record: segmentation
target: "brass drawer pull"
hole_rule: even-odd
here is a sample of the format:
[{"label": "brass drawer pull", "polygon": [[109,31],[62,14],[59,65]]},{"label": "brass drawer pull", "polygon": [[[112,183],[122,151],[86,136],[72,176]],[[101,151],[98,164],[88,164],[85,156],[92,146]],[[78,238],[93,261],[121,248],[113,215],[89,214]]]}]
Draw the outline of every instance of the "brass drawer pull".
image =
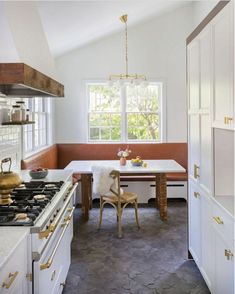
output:
[{"label": "brass drawer pull", "polygon": [[200,177],[199,172],[199,168],[200,170],[199,165],[198,167],[195,163],[194,165],[194,178],[196,179]]},{"label": "brass drawer pull", "polygon": [[194,192],[194,196],[195,198],[199,198],[200,194],[199,192]]},{"label": "brass drawer pull", "polygon": [[219,217],[213,217],[213,218],[217,224],[224,224],[223,220]]},{"label": "brass drawer pull", "polygon": [[63,229],[61,234],[56,244],[50,257],[48,258],[47,262],[40,265],[40,270],[42,270],[50,268],[53,262],[54,258],[55,255],[62,239],[65,233],[67,228],[69,225],[72,218],[72,216],[75,208],[74,206],[70,215],[70,220],[65,223],[64,222],[61,226],[63,225]]},{"label": "brass drawer pull", "polygon": [[232,259],[233,255],[234,254],[230,251],[232,250],[228,250],[226,248],[224,253],[227,258],[227,260],[228,260]]},{"label": "brass drawer pull", "polygon": [[19,272],[17,271],[14,273],[9,273],[9,274],[8,278],[11,279],[7,282],[3,282],[2,285],[3,289],[5,287],[7,289],[9,289],[12,284],[17,276]]}]

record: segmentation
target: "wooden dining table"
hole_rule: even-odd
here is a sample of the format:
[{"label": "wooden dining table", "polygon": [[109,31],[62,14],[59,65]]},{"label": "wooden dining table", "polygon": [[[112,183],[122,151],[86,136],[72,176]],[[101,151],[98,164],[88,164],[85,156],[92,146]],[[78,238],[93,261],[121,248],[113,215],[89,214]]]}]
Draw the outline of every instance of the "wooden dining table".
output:
[{"label": "wooden dining table", "polygon": [[133,166],[129,160],[127,162],[125,166],[122,166],[118,160],[74,160],[69,163],[65,168],[67,170],[71,170],[75,174],[81,174],[82,206],[83,216],[85,221],[89,221],[89,211],[91,207],[92,195],[92,166],[103,166],[110,167],[114,169],[119,171],[121,176],[134,176],[137,182],[139,177],[140,178],[144,176],[151,176],[155,182],[156,192],[156,208],[159,209],[160,218],[163,222],[167,220],[167,186],[166,173],[184,173],[185,169],[179,164],[174,160],[144,160],[145,166]]}]

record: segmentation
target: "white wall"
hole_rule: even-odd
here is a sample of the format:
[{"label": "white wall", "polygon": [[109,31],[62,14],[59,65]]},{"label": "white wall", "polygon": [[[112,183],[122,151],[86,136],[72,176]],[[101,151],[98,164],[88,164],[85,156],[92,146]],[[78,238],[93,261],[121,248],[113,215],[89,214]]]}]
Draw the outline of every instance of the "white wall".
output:
[{"label": "white wall", "polygon": [[37,8],[36,3],[32,1],[9,1],[9,2],[0,2],[0,37],[1,41],[0,52],[0,62],[23,62],[50,76],[56,78],[56,76],[54,60],[50,52],[46,37],[42,26],[40,17]]},{"label": "white wall", "polygon": [[201,22],[214,7],[219,1],[217,0],[213,0],[209,1],[193,1],[193,22],[194,28]]},{"label": "white wall", "polygon": [[[144,73],[151,79],[157,78],[165,79],[166,83],[166,89],[167,115],[167,142],[184,142],[187,140],[186,119],[186,47],[185,42],[186,38],[192,30],[192,5],[186,5],[186,6],[137,26],[129,28],[129,73]],[[56,60],[56,66],[65,86],[66,95],[66,99],[60,99],[56,101],[56,140],[59,144],[64,142],[69,143],[86,142],[86,134],[87,130],[86,125],[87,118],[86,113],[86,103],[87,99],[84,92],[84,80],[97,79],[107,79],[110,74],[121,73],[124,71],[124,44],[123,33],[119,33],[67,54],[61,57]]]}]

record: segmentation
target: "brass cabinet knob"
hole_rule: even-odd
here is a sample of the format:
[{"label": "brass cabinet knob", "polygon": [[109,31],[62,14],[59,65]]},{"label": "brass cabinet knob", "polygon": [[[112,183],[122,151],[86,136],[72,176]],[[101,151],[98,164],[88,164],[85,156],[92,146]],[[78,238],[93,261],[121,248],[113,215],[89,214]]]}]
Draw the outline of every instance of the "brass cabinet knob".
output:
[{"label": "brass cabinet knob", "polygon": [[233,256],[233,252],[232,254],[231,250],[225,249],[225,253],[224,251],[225,257],[227,257],[227,260],[231,260]]},{"label": "brass cabinet knob", "polygon": [[195,198],[199,198],[200,194],[199,192],[194,192],[194,196]]},{"label": "brass cabinet knob", "polygon": [[234,118],[230,117],[225,116],[224,119],[224,124],[228,124],[232,122],[234,120],[232,119]]}]

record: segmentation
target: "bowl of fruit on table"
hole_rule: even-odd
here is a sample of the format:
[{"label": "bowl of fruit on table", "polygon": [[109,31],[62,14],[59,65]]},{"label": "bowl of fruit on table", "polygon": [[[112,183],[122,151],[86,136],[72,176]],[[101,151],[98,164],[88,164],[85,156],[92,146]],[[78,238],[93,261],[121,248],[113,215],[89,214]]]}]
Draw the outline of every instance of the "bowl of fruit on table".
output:
[{"label": "bowl of fruit on table", "polygon": [[41,179],[46,177],[48,173],[48,169],[46,168],[38,167],[40,168],[33,169],[29,171],[30,176],[34,179]]},{"label": "bowl of fruit on table", "polygon": [[140,156],[138,156],[134,159],[131,159],[131,162],[132,166],[142,166],[143,162],[143,161]]}]

